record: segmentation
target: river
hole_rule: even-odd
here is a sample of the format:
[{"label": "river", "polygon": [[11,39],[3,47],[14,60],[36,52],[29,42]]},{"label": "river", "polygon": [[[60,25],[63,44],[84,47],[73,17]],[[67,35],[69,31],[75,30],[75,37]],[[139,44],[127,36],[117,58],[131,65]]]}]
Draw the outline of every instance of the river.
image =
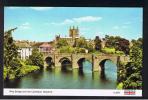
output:
[{"label": "river", "polygon": [[91,71],[92,67],[92,64],[88,61],[84,61],[83,64],[83,70],[76,69],[72,70],[61,70],[61,68],[56,68],[46,69],[34,72],[35,73],[31,73],[25,76],[15,80],[7,81],[4,82],[4,87],[7,88],[34,88],[39,89],[43,88],[50,89],[116,89],[117,79],[117,66],[110,61],[108,59],[105,63],[105,69],[104,73],[102,72],[93,72]]}]

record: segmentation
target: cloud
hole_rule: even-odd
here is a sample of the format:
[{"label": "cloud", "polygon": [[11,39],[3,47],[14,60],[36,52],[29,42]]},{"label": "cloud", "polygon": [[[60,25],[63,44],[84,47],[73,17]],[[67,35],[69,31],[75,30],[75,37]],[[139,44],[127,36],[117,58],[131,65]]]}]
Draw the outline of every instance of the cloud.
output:
[{"label": "cloud", "polygon": [[30,28],[30,23],[26,22],[19,26],[20,28],[21,29],[30,29],[31,27]]},{"label": "cloud", "polygon": [[98,17],[90,16],[84,16],[86,17],[73,18],[73,20],[80,23],[83,22],[93,22],[98,21],[102,19],[102,17]]},{"label": "cloud", "polygon": [[59,23],[53,22],[50,24],[57,25],[62,25],[74,23],[74,21],[69,19],[68,19],[64,20],[64,21]]},{"label": "cloud", "polygon": [[55,7],[29,7],[32,9],[37,11],[41,11],[50,10],[54,8]]},{"label": "cloud", "polygon": [[82,17],[81,17],[69,19],[65,19],[64,21],[60,22],[53,22],[50,24],[57,25],[63,25],[75,23],[89,22],[93,22],[98,21],[102,19],[102,17],[86,16]]}]

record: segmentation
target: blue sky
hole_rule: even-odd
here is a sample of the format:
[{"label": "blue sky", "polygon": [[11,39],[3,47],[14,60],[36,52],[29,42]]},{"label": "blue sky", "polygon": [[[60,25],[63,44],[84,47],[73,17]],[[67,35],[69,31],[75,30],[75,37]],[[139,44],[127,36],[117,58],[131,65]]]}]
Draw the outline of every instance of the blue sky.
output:
[{"label": "blue sky", "polygon": [[143,9],[141,8],[116,8],[88,7],[38,7],[5,7],[4,12],[4,29],[5,31],[12,28],[18,27],[18,29],[12,33],[15,40],[20,40],[41,41],[50,41],[54,39],[55,39],[55,35],[59,34],[63,37],[68,36],[68,31],[70,26],[78,26],[80,31],[80,36],[84,36],[88,39],[94,39],[96,35],[101,37],[102,38],[106,35],[120,36],[130,40],[132,39],[136,39],[140,37],[142,37],[143,27]]}]

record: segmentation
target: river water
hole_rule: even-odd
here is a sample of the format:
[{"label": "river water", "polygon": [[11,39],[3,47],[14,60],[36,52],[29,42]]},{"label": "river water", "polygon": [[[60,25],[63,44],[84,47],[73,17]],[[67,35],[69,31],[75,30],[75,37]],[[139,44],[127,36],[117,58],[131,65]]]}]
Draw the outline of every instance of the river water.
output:
[{"label": "river water", "polygon": [[117,66],[110,61],[108,59],[105,64],[105,71],[103,72],[93,72],[91,71],[92,67],[92,65],[90,62],[86,61],[83,62],[83,70],[76,69],[72,70],[61,70],[61,68],[56,68],[46,69],[34,72],[27,75],[18,79],[10,81],[5,81],[4,83],[4,87],[7,88],[34,88],[39,89],[43,88],[50,89],[116,89],[117,79]]}]

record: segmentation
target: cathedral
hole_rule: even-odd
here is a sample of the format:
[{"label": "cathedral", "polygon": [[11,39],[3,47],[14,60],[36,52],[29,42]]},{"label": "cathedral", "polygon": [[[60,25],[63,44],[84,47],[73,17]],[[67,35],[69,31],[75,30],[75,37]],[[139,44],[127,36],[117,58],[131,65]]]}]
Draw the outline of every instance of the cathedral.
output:
[{"label": "cathedral", "polygon": [[79,33],[79,28],[77,26],[76,29],[73,25],[73,27],[70,27],[69,30],[69,37],[62,37],[59,35],[56,36],[55,40],[55,44],[56,44],[58,40],[62,39],[66,40],[69,45],[73,46],[76,40],[80,38]]}]

